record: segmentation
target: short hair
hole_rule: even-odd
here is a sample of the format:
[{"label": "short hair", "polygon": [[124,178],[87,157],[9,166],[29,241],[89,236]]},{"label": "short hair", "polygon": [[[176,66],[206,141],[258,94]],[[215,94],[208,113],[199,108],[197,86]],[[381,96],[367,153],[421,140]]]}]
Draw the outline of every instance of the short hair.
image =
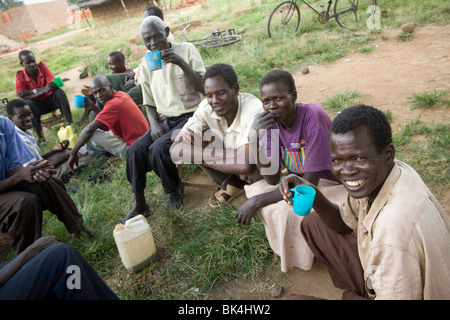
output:
[{"label": "short hair", "polygon": [[232,66],[228,64],[220,63],[212,65],[208,68],[204,75],[203,80],[203,86],[205,83],[206,79],[214,77],[221,75],[229,86],[231,89],[237,82],[238,84],[238,79],[236,74]]},{"label": "short hair", "polygon": [[13,116],[14,114],[14,108],[19,108],[29,104],[27,102],[27,101],[20,99],[13,99],[7,103],[6,108],[7,113],[9,116]]},{"label": "short hair", "polygon": [[32,51],[28,50],[24,49],[26,50],[21,50],[18,55],[19,61],[23,55],[24,56],[25,56],[30,54],[34,56],[34,53]]},{"label": "short hair", "polygon": [[164,21],[164,18],[162,10],[157,6],[150,6],[145,10],[144,14],[144,18],[145,18],[149,16],[156,16],[160,18],[160,19]]},{"label": "short hair", "polygon": [[142,33],[143,28],[148,26],[150,25],[154,25],[162,29],[165,29],[166,27],[166,26],[163,20],[160,18],[156,16],[148,16],[142,20],[140,27],[140,31],[141,35]]},{"label": "short hair", "polygon": [[330,133],[345,133],[355,129],[360,126],[365,126],[369,131],[372,140],[379,154],[392,142],[392,130],[387,117],[382,111],[371,106],[360,104],[345,109],[338,114],[333,121],[330,128]]},{"label": "short hair", "polygon": [[119,51],[114,51],[112,52],[107,56],[110,57],[112,56],[118,59],[119,61],[123,61],[123,62],[125,61],[125,57],[123,53]]},{"label": "short hair", "polygon": [[276,82],[281,81],[285,83],[288,87],[289,91],[289,93],[296,91],[295,81],[292,75],[287,71],[280,69],[276,69],[267,73],[261,80],[259,86],[260,88],[265,85]]}]

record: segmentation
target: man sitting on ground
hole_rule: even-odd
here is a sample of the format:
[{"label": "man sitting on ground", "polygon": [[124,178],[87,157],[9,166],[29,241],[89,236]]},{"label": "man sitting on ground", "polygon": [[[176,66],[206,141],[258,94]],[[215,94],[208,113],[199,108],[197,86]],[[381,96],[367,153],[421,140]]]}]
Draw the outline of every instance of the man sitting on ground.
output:
[{"label": "man sitting on ground", "polygon": [[[344,110],[333,120],[330,132],[330,147],[333,173],[342,183],[348,191],[349,196],[342,204],[336,204],[330,201],[312,184],[297,176],[290,175],[282,179],[279,188],[287,202],[290,188],[303,183],[316,189],[314,208],[317,214],[311,214],[303,219],[301,226],[301,232],[316,257],[326,265],[335,286],[344,290],[342,299],[450,299],[450,278],[448,274],[450,267],[450,219],[417,173],[409,165],[395,159],[395,149],[392,143],[392,132],[387,117],[381,111],[369,106],[359,105]],[[313,297],[303,296],[290,296],[294,299],[307,299]]]},{"label": "man sitting on ground", "polygon": [[119,158],[125,158],[129,147],[141,136],[149,129],[149,125],[143,114],[127,93],[113,90],[112,86],[104,75],[100,75],[93,78],[91,84],[91,88],[96,100],[104,106],[101,111],[90,99],[85,99],[85,109],[92,111],[96,114],[96,118],[83,129],[70,155],[68,162],[69,167],[72,171],[74,164],[78,164],[78,151],[85,145],[89,153],[93,154],[104,153],[108,153],[112,155],[108,161],[111,163]]},{"label": "man sitting on ground", "polygon": [[168,196],[166,203],[167,207],[180,208],[184,189],[176,166],[170,158],[169,150],[172,143],[172,132],[177,129],[181,129],[197,108],[202,99],[203,90],[202,77],[205,71],[205,67],[200,54],[193,44],[185,42],[175,43],[170,43],[166,40],[170,30],[159,17],[149,16],[142,21],[140,31],[147,49],[151,51],[161,50],[162,68],[151,72],[145,64],[142,71],[142,86],[144,103],[151,129],[140,138],[132,145],[127,154],[127,177],[132,186],[132,191],[135,195],[136,203],[124,219],[128,219],[138,214],[148,215],[150,210],[145,200],[146,172],[154,171],[160,178],[165,192]]},{"label": "man sitting on ground", "polygon": [[[67,161],[70,155],[70,150],[68,150],[69,142],[68,140],[64,140],[55,145],[51,150],[42,154],[37,142],[32,132],[31,132],[33,113],[25,100],[18,99],[14,99],[7,103],[6,109],[9,119],[15,124],[15,128],[17,133],[33,154],[36,160],[45,159],[52,165],[56,171],[55,176],[59,179],[68,169]],[[84,147],[79,152],[82,157],[81,164],[85,164],[92,160],[93,155],[89,155]]]},{"label": "man sitting on ground", "polygon": [[229,202],[236,196],[243,192],[243,186],[248,183],[252,183],[262,178],[257,169],[256,165],[250,163],[249,152],[250,148],[248,139],[249,131],[255,117],[263,111],[261,101],[251,94],[239,92],[239,85],[237,76],[232,66],[225,64],[215,64],[206,71],[203,82],[206,98],[181,130],[171,148],[171,156],[173,161],[191,164],[198,163],[208,176],[219,186],[220,190],[214,193],[210,200],[210,206],[216,207]]},{"label": "man sitting on ground", "polygon": [[24,68],[16,73],[15,83],[16,85],[16,93],[19,98],[26,100],[33,113],[33,129],[39,137],[38,141],[44,139],[44,135],[41,123],[41,115],[51,112],[59,108],[66,121],[70,124],[72,123],[72,116],[69,102],[65,93],[62,89],[58,88],[53,81],[55,77],[47,66],[42,61],[37,64],[34,54],[28,50],[22,50],[19,54],[20,63]]},{"label": "man sitting on ground", "polygon": [[63,183],[60,179],[52,177],[54,170],[47,160],[40,160],[33,162],[34,158],[31,152],[15,131],[13,122],[0,115],[0,232],[10,234],[12,239],[12,247],[18,254],[40,237],[42,233],[43,210],[48,210],[57,216],[60,221],[64,223],[69,233],[79,233],[85,230],[92,237],[93,231],[84,224],[82,217],[73,201],[66,191]]}]

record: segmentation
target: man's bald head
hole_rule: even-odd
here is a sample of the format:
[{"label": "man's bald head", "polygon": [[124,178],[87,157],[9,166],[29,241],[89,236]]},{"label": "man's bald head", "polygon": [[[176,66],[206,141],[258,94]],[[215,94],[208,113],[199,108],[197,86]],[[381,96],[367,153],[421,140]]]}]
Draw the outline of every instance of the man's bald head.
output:
[{"label": "man's bald head", "polygon": [[113,93],[114,92],[113,88],[111,84],[105,75],[98,75],[93,78],[91,82],[91,89],[93,94],[96,99],[100,104],[105,105],[108,101],[112,99]]}]

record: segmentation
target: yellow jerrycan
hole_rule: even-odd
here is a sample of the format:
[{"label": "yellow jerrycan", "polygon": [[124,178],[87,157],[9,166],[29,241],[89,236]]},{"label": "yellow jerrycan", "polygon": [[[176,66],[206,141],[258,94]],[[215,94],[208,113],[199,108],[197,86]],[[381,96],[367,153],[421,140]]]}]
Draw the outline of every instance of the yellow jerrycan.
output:
[{"label": "yellow jerrycan", "polygon": [[126,221],[125,224],[117,224],[113,232],[114,237],[123,265],[128,271],[133,273],[139,271],[149,264],[153,255],[155,254],[156,248],[150,227],[143,215],[138,215]]},{"label": "yellow jerrycan", "polygon": [[58,136],[60,141],[65,140],[69,140],[69,148],[73,148],[74,147],[78,137],[77,138],[77,134],[74,133],[72,128],[70,125],[65,127],[61,127],[59,131],[58,132]]}]

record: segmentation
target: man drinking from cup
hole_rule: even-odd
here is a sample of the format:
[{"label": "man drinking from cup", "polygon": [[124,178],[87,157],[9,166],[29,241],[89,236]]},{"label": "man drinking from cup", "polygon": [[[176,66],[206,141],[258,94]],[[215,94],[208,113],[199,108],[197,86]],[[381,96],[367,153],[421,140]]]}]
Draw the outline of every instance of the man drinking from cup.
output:
[{"label": "man drinking from cup", "polygon": [[[334,120],[330,129],[330,146],[333,174],[342,182],[349,194],[348,198],[340,203],[333,203],[317,187],[314,208],[317,214],[311,214],[303,219],[300,230],[316,257],[326,265],[334,285],[344,291],[341,299],[381,299],[385,300],[442,299],[450,299],[450,279],[448,275],[450,268],[450,219],[415,170],[405,163],[395,160],[395,149],[392,143],[392,132],[387,118],[382,111],[369,106],[361,105],[345,109]],[[282,179],[279,188],[285,198],[290,195],[288,190],[295,185],[303,184],[312,185],[300,177],[291,175]],[[289,298],[296,299],[309,299],[314,297],[296,295]]]},{"label": "man drinking from cup", "polygon": [[141,82],[143,97],[143,103],[146,107],[147,117],[150,123],[150,129],[132,145],[128,151],[126,169],[128,179],[132,186],[132,191],[135,195],[135,205],[123,219],[127,220],[139,214],[148,215],[150,209],[145,199],[146,177],[147,172],[153,171],[160,177],[164,190],[168,197],[166,203],[167,207],[177,208],[181,206],[184,188],[176,166],[171,159],[169,151],[172,144],[172,134],[173,130],[182,128],[197,108],[202,99],[204,93],[202,78],[206,70],[201,55],[193,44],[185,42],[173,43],[167,41],[170,30],[158,16],[148,16],[141,23],[140,32],[148,51],[160,51],[162,63],[162,68],[151,72],[146,63],[142,69]]}]

